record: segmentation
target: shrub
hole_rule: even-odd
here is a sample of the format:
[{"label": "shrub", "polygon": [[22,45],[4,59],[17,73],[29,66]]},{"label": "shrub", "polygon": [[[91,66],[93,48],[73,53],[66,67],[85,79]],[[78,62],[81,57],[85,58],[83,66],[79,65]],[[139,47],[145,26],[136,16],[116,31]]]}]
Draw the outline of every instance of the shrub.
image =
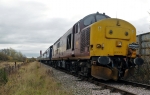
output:
[{"label": "shrub", "polygon": [[7,83],[8,79],[7,74],[5,70],[6,69],[0,69],[0,85]]}]

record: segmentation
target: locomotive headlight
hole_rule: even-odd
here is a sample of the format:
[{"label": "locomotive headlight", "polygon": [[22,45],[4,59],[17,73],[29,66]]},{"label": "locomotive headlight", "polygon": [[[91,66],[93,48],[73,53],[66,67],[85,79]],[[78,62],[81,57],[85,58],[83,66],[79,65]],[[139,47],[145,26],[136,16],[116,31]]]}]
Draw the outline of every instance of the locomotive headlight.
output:
[{"label": "locomotive headlight", "polygon": [[134,60],[134,63],[137,65],[141,65],[145,62],[144,61],[142,58],[138,57],[137,56]]},{"label": "locomotive headlight", "polygon": [[122,46],[122,42],[120,41],[116,41],[116,45],[117,47],[121,47]]},{"label": "locomotive headlight", "polygon": [[97,60],[100,66],[101,65],[108,65],[111,61],[111,59],[107,56],[100,56]]}]

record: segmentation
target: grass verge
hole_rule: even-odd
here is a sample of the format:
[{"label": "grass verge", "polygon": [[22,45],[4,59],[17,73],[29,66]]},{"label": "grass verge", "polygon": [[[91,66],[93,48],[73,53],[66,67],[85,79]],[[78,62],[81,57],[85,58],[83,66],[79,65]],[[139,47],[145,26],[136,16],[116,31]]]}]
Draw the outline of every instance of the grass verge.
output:
[{"label": "grass verge", "polygon": [[33,62],[26,65],[27,66],[22,66],[19,70],[19,71],[13,74],[8,77],[8,82],[4,85],[0,87],[0,95],[72,95],[71,92],[72,91],[67,91],[63,90],[63,89],[60,82],[59,82],[55,79],[54,79],[52,71],[53,70],[47,69],[39,64],[38,62]]}]

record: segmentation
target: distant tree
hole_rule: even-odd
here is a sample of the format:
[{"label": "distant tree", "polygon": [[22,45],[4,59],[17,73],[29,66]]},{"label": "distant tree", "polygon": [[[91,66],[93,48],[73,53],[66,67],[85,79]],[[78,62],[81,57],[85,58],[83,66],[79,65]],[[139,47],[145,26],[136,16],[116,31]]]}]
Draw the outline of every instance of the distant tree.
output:
[{"label": "distant tree", "polygon": [[15,61],[25,61],[26,60],[26,56],[21,53],[22,52],[17,52],[17,51],[11,48],[7,49],[4,49],[0,50],[1,55],[0,56],[1,57],[0,60],[4,60]]},{"label": "distant tree", "polygon": [[8,56],[8,60],[12,61],[14,59],[10,56]]},{"label": "distant tree", "polygon": [[28,61],[31,62],[36,61],[36,58],[32,57],[33,58],[28,58]]},{"label": "distant tree", "polygon": [[5,61],[7,61],[9,59],[7,55],[2,52],[0,52],[0,60]]}]

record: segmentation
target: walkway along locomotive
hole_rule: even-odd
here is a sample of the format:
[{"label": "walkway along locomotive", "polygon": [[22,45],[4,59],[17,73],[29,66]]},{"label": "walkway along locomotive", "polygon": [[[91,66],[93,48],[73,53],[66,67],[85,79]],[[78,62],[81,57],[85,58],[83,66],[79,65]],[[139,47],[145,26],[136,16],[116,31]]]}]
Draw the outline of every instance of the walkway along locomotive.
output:
[{"label": "walkway along locomotive", "polygon": [[87,77],[91,77],[91,76],[95,78],[107,80],[111,79],[116,80],[123,78],[128,78],[128,77],[133,75],[135,66],[138,65],[142,65],[143,63],[143,59],[136,55],[136,49],[138,48],[138,44],[136,42],[136,30],[134,26],[128,22],[124,20],[115,18],[111,18],[103,13],[103,14],[96,12],[98,13],[91,14],[86,16],[73,25],[73,27],[71,28],[61,37],[51,46],[43,53],[40,60],[56,68],[62,68],[67,70],[75,74],[76,74]]}]

